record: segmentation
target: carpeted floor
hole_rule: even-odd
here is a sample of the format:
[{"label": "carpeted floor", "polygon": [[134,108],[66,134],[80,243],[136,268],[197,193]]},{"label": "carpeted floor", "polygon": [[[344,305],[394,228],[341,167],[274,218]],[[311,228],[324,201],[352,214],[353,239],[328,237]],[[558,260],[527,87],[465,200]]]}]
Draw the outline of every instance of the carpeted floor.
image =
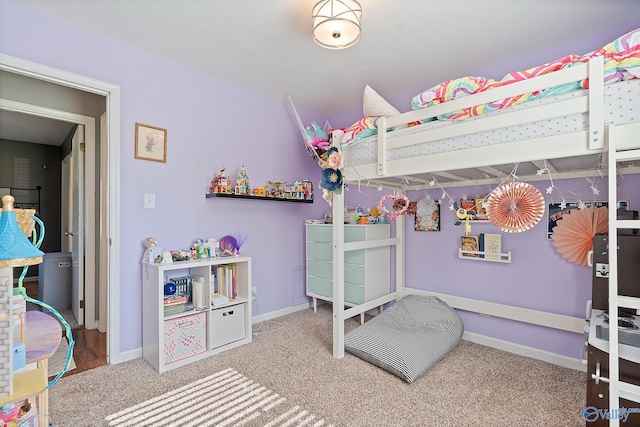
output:
[{"label": "carpeted floor", "polygon": [[[585,426],[582,415],[585,405],[586,373],[463,341],[419,380],[410,384],[350,354],[339,360],[332,358],[331,307],[325,304],[315,313],[308,309],[254,327],[255,334],[252,343],[159,375],[143,358],[102,367],[63,378],[50,391],[50,413],[52,426],[107,426],[134,425],[125,415],[154,399],[177,390],[199,390],[204,387],[193,385],[198,381],[229,370],[284,400],[277,418],[241,416],[219,420],[221,401],[203,404],[187,399],[187,403],[170,400],[160,406],[164,410],[193,408],[198,410],[199,425],[240,425],[253,426],[276,425],[393,426],[536,426]],[[153,425],[178,426],[182,423],[160,418]],[[358,325],[354,319],[345,322],[347,331]]]},{"label": "carpeted floor", "polygon": [[[69,345],[65,337],[63,337],[58,348],[52,357],[48,361],[48,373],[49,377],[58,375],[62,370],[65,366],[67,361],[68,355]],[[70,371],[76,368],[75,361],[74,363],[73,356],[70,361],[70,367],[66,371]]]}]

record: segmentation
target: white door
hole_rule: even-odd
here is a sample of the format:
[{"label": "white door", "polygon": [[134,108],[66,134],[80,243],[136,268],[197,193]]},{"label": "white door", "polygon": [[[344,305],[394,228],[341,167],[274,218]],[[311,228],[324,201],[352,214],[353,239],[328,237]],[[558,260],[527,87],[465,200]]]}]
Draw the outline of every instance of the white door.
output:
[{"label": "white door", "polygon": [[71,237],[72,271],[72,310],[78,324],[83,326],[84,322],[84,262],[85,254],[84,241],[85,235],[84,200],[84,126],[78,125],[76,132],[72,139],[72,150],[70,156],[70,185],[71,193],[69,209],[69,217],[71,220],[71,229],[69,233]]}]

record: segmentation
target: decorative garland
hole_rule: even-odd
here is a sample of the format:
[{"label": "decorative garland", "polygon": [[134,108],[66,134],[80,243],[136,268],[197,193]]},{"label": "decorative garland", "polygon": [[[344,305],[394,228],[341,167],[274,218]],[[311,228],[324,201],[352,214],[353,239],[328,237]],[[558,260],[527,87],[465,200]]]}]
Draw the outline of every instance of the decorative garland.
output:
[{"label": "decorative garland", "polygon": [[[398,216],[403,215],[408,210],[410,201],[405,195],[397,195],[387,194],[382,197],[379,203],[378,209],[381,215],[388,215],[391,219],[396,220]],[[395,201],[401,200],[405,201],[401,208],[394,211],[390,211],[384,206],[384,202],[388,199],[392,199],[394,203],[394,207],[397,206]]]}]

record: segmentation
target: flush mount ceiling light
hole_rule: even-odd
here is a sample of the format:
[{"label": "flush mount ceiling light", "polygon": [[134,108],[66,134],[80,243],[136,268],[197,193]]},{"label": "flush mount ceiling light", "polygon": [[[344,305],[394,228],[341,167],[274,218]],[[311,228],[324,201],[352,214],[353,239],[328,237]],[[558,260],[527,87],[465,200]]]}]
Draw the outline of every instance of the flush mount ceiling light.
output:
[{"label": "flush mount ceiling light", "polygon": [[354,45],[360,40],[361,34],[361,28],[360,24],[362,9],[358,1],[352,0],[322,0],[315,4],[312,12],[313,30],[313,38],[316,43],[322,47],[329,49],[342,49],[350,47]]}]

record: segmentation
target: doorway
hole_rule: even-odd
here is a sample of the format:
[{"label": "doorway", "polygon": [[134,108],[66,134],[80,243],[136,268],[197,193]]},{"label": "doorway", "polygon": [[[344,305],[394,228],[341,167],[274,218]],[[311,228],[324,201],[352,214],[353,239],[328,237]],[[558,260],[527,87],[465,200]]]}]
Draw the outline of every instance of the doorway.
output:
[{"label": "doorway", "polygon": [[[119,171],[119,140],[115,137],[119,132],[119,87],[9,56],[0,53],[0,71],[43,81],[64,88],[71,88],[91,94],[103,96],[105,101],[104,128],[100,134],[104,139],[103,149],[104,155],[101,161],[105,165],[100,174],[86,174],[86,186],[95,190],[87,201],[94,204],[94,215],[88,215],[94,222],[90,229],[94,231],[94,242],[85,249],[85,258],[89,258],[89,251],[93,251],[90,259],[99,260],[92,271],[86,270],[84,276],[98,285],[86,287],[86,294],[93,294],[94,302],[98,297],[99,303],[89,307],[85,303],[85,327],[96,328],[106,333],[106,355],[107,363],[118,363],[123,360],[119,350],[119,315],[116,304],[119,294],[119,281],[111,279],[119,276],[119,256],[112,254],[115,249],[112,242],[119,240],[119,210],[117,202],[119,195],[118,175]],[[83,123],[83,119],[77,120],[77,116],[70,119],[68,113],[57,111],[57,119],[83,124],[87,134],[95,135],[95,123],[89,124]],[[34,114],[44,116],[52,111],[40,106]],[[0,100],[0,108],[6,108],[12,101]],[[84,148],[95,151],[96,147],[87,143]],[[3,95],[8,93],[3,85]],[[96,241],[106,243],[99,246]],[[95,158],[91,161],[95,164]]]},{"label": "doorway", "polygon": [[[96,274],[99,269],[99,250],[96,228],[101,216],[95,212],[97,203],[90,195],[100,193],[95,187],[96,180],[87,177],[103,175],[94,155],[101,141],[96,137],[95,118],[53,110],[44,110],[37,106],[3,100],[0,114],[2,146],[5,157],[10,163],[0,176],[3,182],[13,185],[21,183],[26,187],[37,184],[39,205],[35,213],[47,227],[41,249],[44,253],[43,262],[30,271],[26,278],[25,288],[27,295],[46,304],[44,309],[28,302],[27,309],[48,311],[50,306],[67,322],[64,326],[72,329],[64,335],[74,338],[74,368],[69,375],[106,364],[106,330],[97,330],[99,323],[107,324],[106,319],[97,318],[100,286],[106,286],[106,280],[100,280]],[[60,356],[65,356],[69,344],[66,340],[59,349]],[[52,363],[53,372],[59,372],[60,364]],[[22,135],[22,128],[30,128],[30,133]],[[22,194],[16,189],[16,203]],[[59,362],[58,353],[51,360]]]}]

